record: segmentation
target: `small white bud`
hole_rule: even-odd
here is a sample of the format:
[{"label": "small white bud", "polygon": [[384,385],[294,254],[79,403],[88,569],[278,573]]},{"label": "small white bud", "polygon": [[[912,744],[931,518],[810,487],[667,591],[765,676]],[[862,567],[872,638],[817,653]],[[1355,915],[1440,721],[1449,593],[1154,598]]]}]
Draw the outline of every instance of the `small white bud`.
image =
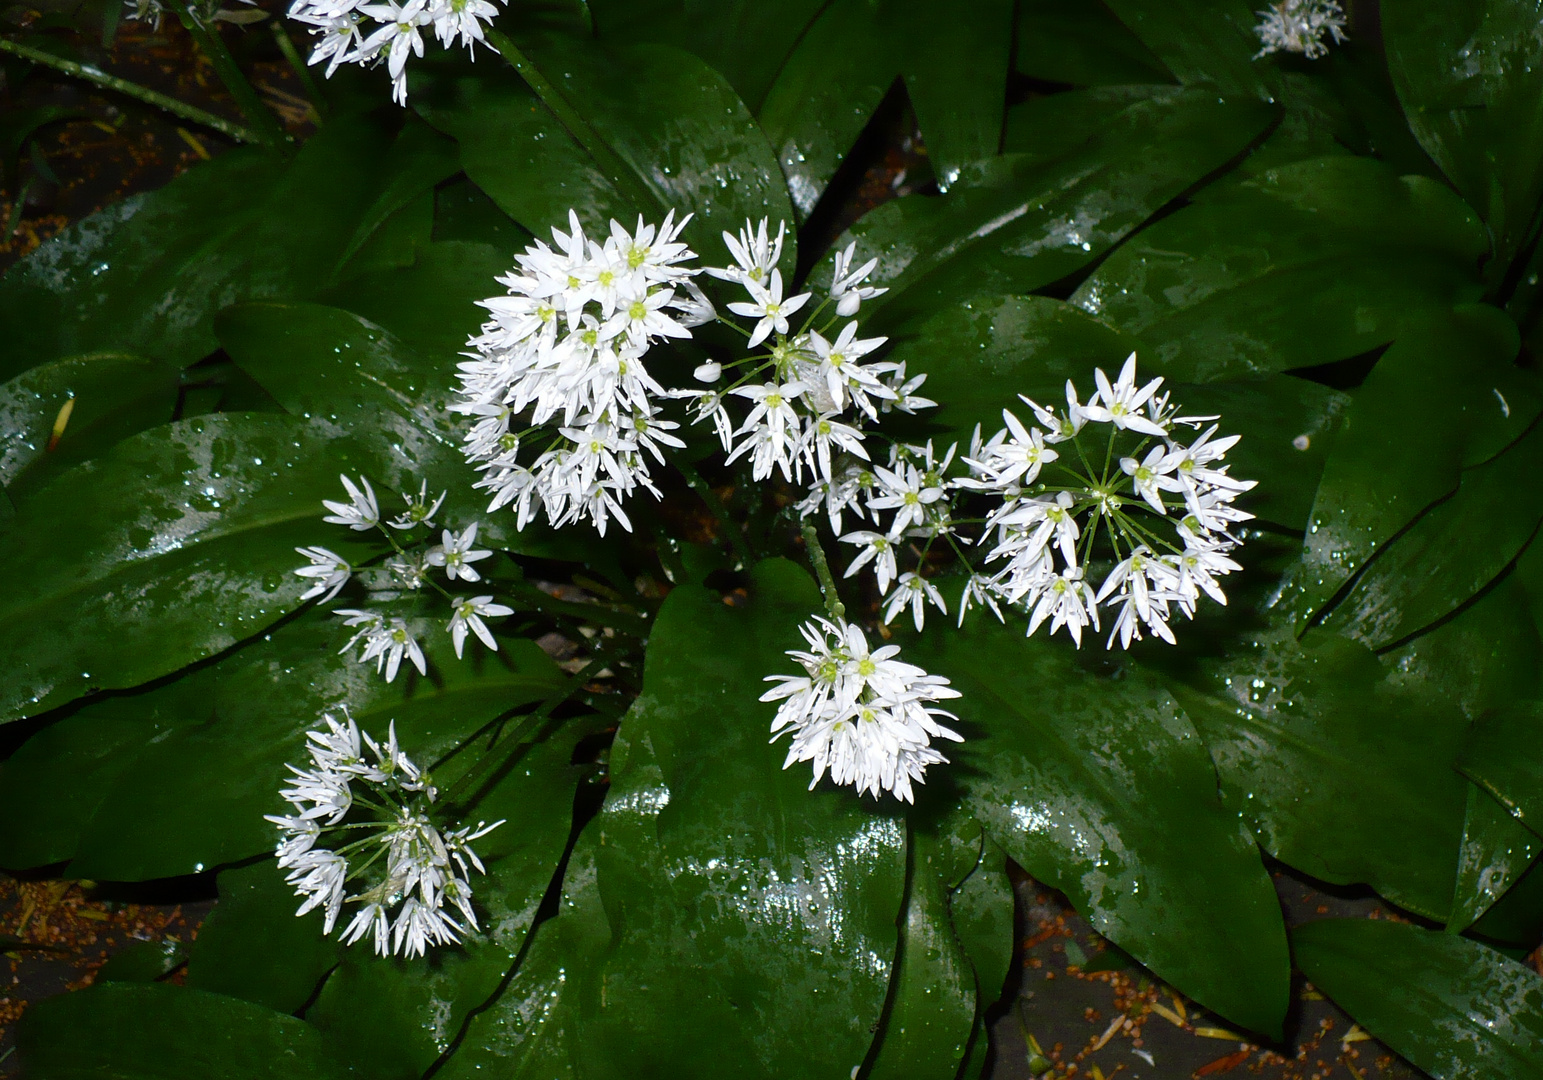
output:
[{"label": "small white bud", "polygon": [[710,361],[697,367],[693,373],[693,377],[699,382],[706,384],[715,383],[720,380],[722,373],[722,365],[717,361]]}]

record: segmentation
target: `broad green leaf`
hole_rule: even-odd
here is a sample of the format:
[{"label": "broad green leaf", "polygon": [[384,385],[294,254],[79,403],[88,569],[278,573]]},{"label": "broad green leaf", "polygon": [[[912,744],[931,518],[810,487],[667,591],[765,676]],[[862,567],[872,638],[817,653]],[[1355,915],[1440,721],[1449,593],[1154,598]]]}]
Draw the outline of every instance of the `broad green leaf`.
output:
[{"label": "broad green leaf", "polygon": [[296,1013],[312,999],[321,980],[337,962],[340,945],[322,934],[323,913],[317,909],[297,917],[297,895],[272,860],[262,860],[252,865],[224,870],[217,877],[219,900],[201,926],[197,937],[190,947],[186,983],[190,987],[243,999],[285,1013]]},{"label": "broad green leaf", "polygon": [[1006,112],[1003,146],[1004,152],[1022,155],[1025,161],[1054,161],[1098,140],[1105,124],[1118,121],[1120,113],[1137,103],[1171,96],[1175,87],[1149,79],[1135,84],[1097,87],[1036,97],[1012,106]]},{"label": "broad green leaf", "polygon": [[508,291],[494,279],[514,269],[513,257],[487,244],[458,240],[436,242],[421,251],[413,265],[367,275],[331,290],[317,298],[323,303],[348,310],[384,329],[420,355],[418,371],[422,390],[438,393],[456,385],[455,373],[468,338],[476,333],[486,318],[486,310],[476,302]]},{"label": "broad green leaf", "polygon": [[[148,749],[114,786],[86,829],[70,873],[98,880],[140,880],[191,873],[258,855],[272,847],[277,833],[262,815],[283,810],[278,794],[288,776],[285,764],[305,761],[306,732],[316,727],[322,714],[346,707],[361,728],[379,736],[394,721],[402,748],[424,767],[437,763],[486,724],[524,704],[545,699],[561,685],[560,672],[532,641],[505,638],[495,655],[472,643],[464,660],[456,660],[443,630],[444,612],[412,624],[431,665],[427,679],[408,671],[389,684],[373,668],[337,651],[349,636],[340,621],[321,609],[314,609],[242,653],[242,662],[220,672],[213,722],[184,730]],[[441,778],[442,785],[460,770],[459,759]],[[218,786],[207,783],[211,775],[224,778]]]},{"label": "broad green leaf", "polygon": [[[631,229],[637,212],[656,222],[665,208],[695,215],[684,236],[707,261],[721,264],[728,256],[719,233],[740,228],[747,218],[793,221],[792,208],[773,152],[757,123],[723,78],[690,53],[665,45],[606,46],[552,38],[533,53],[542,71],[628,171],[630,180],[657,205],[639,206],[613,188],[609,179],[536,99],[508,87],[513,74],[488,84],[459,84],[459,105],[422,108],[429,121],[459,139],[466,173],[521,224],[542,237],[550,226],[567,227],[568,208],[577,208],[587,229],[599,229],[613,216]],[[784,252],[789,270],[797,259],[791,244]],[[471,104],[483,96],[491,99],[493,122],[486,106]]]},{"label": "broad green leaf", "polygon": [[380,1080],[396,1077],[415,1080],[446,1050],[470,1012],[490,1000],[513,965],[565,851],[572,826],[575,787],[593,768],[570,765],[577,741],[595,732],[595,722],[571,721],[549,738],[524,747],[498,782],[471,809],[472,819],[505,823],[475,845],[488,873],[471,881],[482,927],[466,937],[459,949],[406,961],[374,956],[363,944],[343,950],[343,962],[329,978],[306,1018],[320,1028],[357,1069]]},{"label": "broad green leaf", "polygon": [[[1240,500],[1243,507],[1265,521],[1296,531],[1306,527],[1321,476],[1351,396],[1291,375],[1277,374],[1218,382],[1163,386],[1186,415],[1218,415],[1219,434],[1239,434],[1242,440],[1226,455],[1232,476],[1259,480],[1259,485]],[[1189,437],[1181,431],[1180,442]]]},{"label": "broad green leaf", "polygon": [[[374,122],[340,118],[309,139],[288,165],[254,151],[241,150],[194,169],[160,190],[132,197],[74,225],[22,261],[0,281],[0,320],[9,344],[0,372],[6,378],[34,364],[73,354],[124,349],[184,366],[216,348],[209,324],[219,308],[237,300],[305,296],[327,285],[367,218],[405,203],[434,183],[410,158],[393,173],[382,167],[393,140]],[[417,183],[393,186],[403,170],[415,176]]]},{"label": "broad green leaf", "polygon": [[1009,971],[1014,955],[1015,894],[1007,872],[1007,857],[1000,847],[988,837],[984,841],[980,864],[949,896],[949,905],[952,926],[974,972],[977,997],[975,1022],[972,1030],[969,1053],[958,1074],[962,1078],[982,1077],[990,1046],[986,1023],[987,1012],[1008,992]]},{"label": "broad green leaf", "polygon": [[464,78],[413,103],[415,109],[437,128],[457,139],[463,169],[469,178],[520,226],[546,242],[549,228],[568,230],[568,211],[574,209],[589,236],[605,236],[609,219],[621,219],[630,229],[637,208],[616,192],[603,172],[512,72],[500,72],[497,77]]},{"label": "broad green leaf", "polygon": [[[171,420],[178,393],[178,371],[159,362],[125,354],[105,353],[51,362],[37,367],[0,386],[0,484],[16,502],[64,469],[95,456],[130,435]],[[70,409],[65,426],[56,441],[50,437],[66,403]]]},{"label": "broad green leaf", "polygon": [[1385,920],[1337,919],[1309,923],[1292,931],[1294,957],[1306,976],[1373,1035],[1437,1080],[1486,1077],[1519,1077],[1543,1074],[1543,979],[1527,967],[1473,941]]},{"label": "broad green leaf", "polygon": [[[1463,468],[1483,463],[1524,432],[1538,414],[1540,402],[1533,377],[1513,364],[1518,347],[1515,326],[1496,309],[1475,304],[1412,330],[1381,357],[1347,409],[1323,473],[1305,540],[1303,563],[1282,605],[1295,612],[1300,626],[1331,600],[1345,583],[1421,512],[1459,487]],[[1411,432],[1419,432],[1420,453],[1409,454]]]},{"label": "broad green leaf", "polygon": [[305,1022],[245,1001],[163,983],[115,983],[58,996],[30,1007],[17,1032],[20,1061],[27,1075],[42,1080],[82,1080],[110,1077],[114,1080],[332,1080],[347,1074],[326,1052],[320,1032]]},{"label": "broad green leaf", "polygon": [[432,190],[436,185],[459,171],[456,144],[414,116],[409,116],[403,129],[377,165],[386,178],[377,195],[364,211],[354,232],[338,259],[331,276],[336,280],[348,275],[349,265],[386,221],[410,205],[427,199],[429,220],[425,229],[431,228],[432,210]]},{"label": "broad green leaf", "polygon": [[879,1038],[879,1049],[868,1075],[881,1080],[935,1078],[952,1080],[967,1053],[976,1018],[976,981],[974,972],[949,920],[949,869],[944,847],[933,837],[913,829],[909,848],[908,891],[901,926],[901,939],[895,985]]},{"label": "broad green leaf", "polygon": [[449,243],[485,244],[490,246],[508,267],[513,265],[513,257],[533,241],[532,234],[501,209],[485,192],[464,175],[436,188],[432,239],[437,246]]},{"label": "broad green leaf", "polygon": [[766,742],[773,706],[757,702],[765,675],[786,669],[800,619],[820,605],[814,585],[801,570],[775,559],[754,569],[747,604],[731,608],[701,586],[678,586],[666,600],[650,637],[643,695],[623,722],[612,756],[612,789],[596,822],[599,885],[613,937],[587,982],[578,1045],[585,1075],[632,1078],[714,1074],[729,1060],[741,1077],[847,1078],[866,1053],[890,983],[904,879],[904,826],[886,806],[870,810],[848,790],[809,789],[806,768],[781,769],[785,751]]},{"label": "broad green leaf", "polygon": [[905,76],[905,83],[940,187],[945,191],[956,182],[967,164],[993,156],[1000,150],[1007,75],[1011,64],[1014,0],[980,0],[943,9],[929,0],[888,0],[884,13],[886,26]]},{"label": "broad green leaf", "polygon": [[351,257],[336,270],[332,277],[333,281],[348,281],[363,275],[411,264],[419,251],[432,241],[434,194],[432,190],[424,190],[399,207],[377,225]]},{"label": "broad green leaf", "polygon": [[1474,727],[1463,747],[1457,766],[1465,776],[1486,790],[1515,816],[1535,832],[1543,836],[1543,753],[1539,753],[1540,737],[1543,733],[1543,706],[1536,702],[1519,701],[1506,704],[1483,717]]},{"label": "broad green leaf", "polygon": [[[767,3],[762,0],[588,0],[601,39],[616,43],[654,42],[670,45],[693,53],[724,76],[741,99],[753,109],[759,108],[792,49],[810,32],[809,25],[822,8],[822,0],[786,0],[780,3]],[[849,43],[854,52],[871,47],[871,43],[856,38]]]},{"label": "broad green leaf", "polygon": [[1164,66],[1103,3],[1086,0],[1020,0],[1017,19],[1014,65],[1018,72],[1036,79],[1079,86],[1119,85],[1166,82],[1172,78]]},{"label": "broad green leaf", "polygon": [[[1008,155],[974,164],[962,172],[946,197],[913,195],[884,204],[864,217],[840,243],[856,240],[859,260],[878,258],[872,281],[891,290],[869,304],[891,326],[961,297],[982,292],[1027,293],[1063,278],[1103,253],[1160,207],[1236,155],[1270,122],[1272,109],[1256,101],[1220,101],[1214,91],[1174,90],[1135,102],[1110,119],[1097,138],[1052,163]],[[820,270],[828,278],[828,262]]]},{"label": "broad green leaf", "polygon": [[[1535,425],[1524,437],[1490,460],[1463,472],[1458,492],[1429,510],[1378,554],[1324,623],[1375,648],[1403,640],[1451,613],[1493,582],[1532,540],[1543,517],[1543,491],[1535,481],[1543,464],[1543,430]],[[1477,530],[1482,530],[1483,543],[1473,543]]]},{"label": "broad green leaf", "polygon": [[0,865],[17,870],[63,862],[75,856],[81,833],[119,777],[130,767],[138,754],[179,729],[203,723],[212,715],[211,693],[214,677],[207,666],[151,688],[122,695],[107,695],[73,703],[64,714],[34,734],[0,765]]},{"label": "broad green leaf", "polygon": [[1084,668],[1061,643],[1021,638],[1021,630],[975,619],[961,630],[936,630],[905,651],[905,659],[949,678],[964,695],[954,703],[967,741],[949,752],[956,762],[949,774],[965,791],[965,804],[1000,845],[1035,878],[1062,890],[1093,926],[1181,991],[1236,1024],[1261,1032],[1279,1032],[1286,1010],[1289,978],[1284,930],[1273,890],[1252,840],[1217,798],[1215,774],[1186,712],[1153,680],[1132,669],[1115,678]]},{"label": "broad green leaf", "polygon": [[[1170,680],[1171,688],[1194,721],[1215,764],[1225,805],[1240,816],[1268,853],[1306,874],[1336,884],[1366,883],[1397,904],[1436,920],[1445,918],[1453,896],[1453,855],[1461,840],[1465,790],[1451,767],[1469,720],[1458,704],[1423,682],[1403,692],[1368,649],[1348,639],[1313,630],[1299,643],[1287,628],[1249,634],[1224,657],[1195,663],[1186,683]],[[1116,943],[1146,963],[1140,953],[1115,937]]]},{"label": "broad green leaf", "polygon": [[794,211],[802,218],[807,218],[899,73],[899,65],[889,49],[881,47],[882,17],[880,0],[833,0],[816,18],[782,66],[758,111],[758,118],[781,165]]},{"label": "broad green leaf", "polygon": [[1252,59],[1260,45],[1254,30],[1258,18],[1248,0],[1166,0],[1157,4],[1147,0],[1103,0],[1150,51],[1183,83],[1212,83],[1224,93],[1248,93],[1269,100],[1275,81],[1271,66],[1258,64]]},{"label": "broad green leaf", "polygon": [[581,834],[564,869],[562,894],[556,916],[536,926],[533,942],[495,1001],[469,1018],[464,1039],[436,1076],[458,1080],[494,1075],[514,1080],[574,1080],[583,980],[587,979],[599,954],[609,940],[610,930],[600,898],[595,865],[598,829],[592,822]]},{"label": "broad green leaf", "polygon": [[[448,527],[462,527],[482,516],[486,499],[471,488],[475,474],[461,453],[462,419],[447,410],[455,398],[454,362],[414,350],[380,327],[350,312],[311,303],[254,303],[226,309],[215,325],[225,351],[290,413],[314,419],[341,434],[389,445],[394,452],[380,455],[385,471],[369,475],[373,485],[415,495],[422,480],[433,490],[451,492],[442,513]],[[497,540],[498,518],[483,526]]]},{"label": "broad green leaf", "polygon": [[1034,296],[977,295],[954,305],[944,306],[898,330],[888,360],[906,363],[908,376],[926,373],[927,379],[920,392],[939,403],[921,413],[921,421],[948,432],[946,437],[967,446],[974,426],[980,424],[986,437],[1003,425],[1002,409],[1010,409],[1021,418],[1031,415],[1020,394],[1046,405],[1063,404],[1067,379],[1077,382],[1084,398],[1096,366],[1113,372],[1138,345],[1075,307],[1058,300]]},{"label": "broad green leaf", "polygon": [[186,946],[173,938],[139,940],[111,956],[96,972],[96,983],[122,982],[143,984],[152,983],[166,976],[186,961]]},{"label": "broad green leaf", "polygon": [[214,654],[259,632],[298,606],[307,582],[291,573],[298,560],[293,548],[323,539],[346,559],[360,547],[345,531],[320,524],[322,497],[337,497],[339,474],[359,451],[303,419],[261,414],[226,414],[181,421],[126,439],[98,458],[63,474],[32,497],[0,539],[9,560],[29,569],[0,600],[0,718],[34,715],[95,690],[136,686]]},{"label": "broad green leaf", "polygon": [[1543,839],[1524,826],[1482,788],[1469,783],[1463,840],[1459,853],[1456,887],[1452,910],[1446,929],[1450,934],[1465,930],[1489,910],[1528,869],[1543,849]]},{"label": "broad green leaf", "polygon": [[1242,184],[1225,186],[1143,231],[1109,257],[1076,291],[1071,302],[1152,346],[1153,371],[1182,381],[1204,381],[1320,364],[1353,356],[1387,343],[1413,320],[1478,296],[1477,264],[1485,243],[1482,228],[1465,205],[1441,185],[1421,177],[1399,177],[1382,164],[1367,158],[1333,157],[1285,166]]},{"label": "broad green leaf", "polygon": [[1541,11],[1535,0],[1387,0],[1382,9],[1382,28],[1390,71],[1410,126],[1427,151],[1488,224],[1496,247],[1487,278],[1499,283],[1513,258],[1539,227],[1539,203],[1543,196],[1543,110],[1537,105],[1543,93],[1543,39],[1537,34]]},{"label": "broad green leaf", "polygon": [[1534,948],[1543,934],[1543,865],[1536,858],[1477,921],[1468,928],[1468,936],[1481,940],[1503,943],[1522,950],[1522,955]]}]

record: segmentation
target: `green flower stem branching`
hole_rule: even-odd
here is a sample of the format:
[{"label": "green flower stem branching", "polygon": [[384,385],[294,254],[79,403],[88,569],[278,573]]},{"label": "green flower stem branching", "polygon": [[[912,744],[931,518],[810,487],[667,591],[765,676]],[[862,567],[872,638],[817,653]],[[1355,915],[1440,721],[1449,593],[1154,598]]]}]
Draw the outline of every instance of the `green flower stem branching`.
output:
[{"label": "green flower stem branching", "polygon": [[804,524],[802,532],[809,558],[818,578],[828,613],[835,619],[844,618],[845,608],[839,597],[834,579],[825,554],[819,542],[815,527],[810,524]]},{"label": "green flower stem branching", "polygon": [[628,198],[640,211],[662,217],[667,209],[654,192],[641,182],[619,154],[608,145],[580,113],[545,76],[540,70],[508,36],[489,27],[485,32],[486,40],[517,72],[569,133],[592,158],[622,195]]},{"label": "green flower stem branching", "polygon": [[64,59],[46,51],[0,37],[0,52],[11,54],[142,102],[185,120],[218,132],[238,142],[252,144],[261,142],[258,135],[248,128],[167,95],[122,78],[110,75],[96,67]]},{"label": "green flower stem branching", "polygon": [[273,112],[265,105],[232,56],[219,35],[200,23],[191,8],[184,8],[179,12],[181,20],[202,52],[210,61],[219,77],[236,102],[251,128],[258,142],[271,149],[283,151],[291,142]]}]

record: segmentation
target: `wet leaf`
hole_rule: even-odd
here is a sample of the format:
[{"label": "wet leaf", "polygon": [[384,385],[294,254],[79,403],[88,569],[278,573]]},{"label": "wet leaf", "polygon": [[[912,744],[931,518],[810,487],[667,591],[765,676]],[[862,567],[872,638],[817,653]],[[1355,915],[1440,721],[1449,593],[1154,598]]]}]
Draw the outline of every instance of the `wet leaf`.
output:
[{"label": "wet leaf", "polygon": [[1279,1031],[1287,1001],[1285,940],[1277,902],[1253,842],[1216,796],[1215,774],[1185,710],[1155,681],[1130,668],[1102,675],[1081,667],[1062,644],[1022,638],[1018,627],[1000,627],[985,617],[936,631],[906,649],[905,659],[951,678],[964,695],[954,703],[967,741],[949,753],[957,762],[949,774],[965,791],[965,805],[1003,848],[1035,878],[1063,891],[1098,930],[1183,992],[1231,1021],[1257,1031]]},{"label": "wet leaf", "polygon": [[[1517,344],[1515,326],[1495,309],[1475,304],[1427,324],[1395,344],[1378,361],[1349,406],[1325,466],[1308,527],[1302,564],[1282,603],[1304,626],[1364,564],[1427,508],[1459,487],[1463,468],[1483,464],[1527,429],[1541,405],[1532,375],[1514,366]],[[1420,453],[1410,454],[1409,432],[1420,431]]]},{"label": "wet leaf", "polygon": [[1497,0],[1388,0],[1381,15],[1389,69],[1412,130],[1431,156],[1487,222],[1495,242],[1494,259],[1485,274],[1491,283],[1499,283],[1514,257],[1537,231],[1539,202],[1543,197],[1543,116],[1536,106],[1543,89],[1543,39],[1538,38],[1538,5]]},{"label": "wet leaf", "polygon": [[1523,1076],[1543,1070],[1543,980],[1527,967],[1473,941],[1384,920],[1339,919],[1317,921],[1293,930],[1293,954],[1306,976],[1380,1041],[1438,1080],[1483,1076]]},{"label": "wet leaf", "polygon": [[346,1073],[326,1052],[320,1031],[302,1021],[242,1000],[161,983],[116,983],[58,996],[30,1008],[18,1031],[20,1058],[27,1075],[43,1080],[75,1080],[88,1076],[111,1076],[128,1080],[332,1080]]},{"label": "wet leaf", "polygon": [[[1027,293],[1067,276],[1103,252],[1169,200],[1236,155],[1270,121],[1273,111],[1262,103],[1221,101],[1214,92],[1174,90],[1132,103],[1111,119],[1096,139],[1051,163],[1010,154],[968,166],[945,197],[914,195],[883,204],[859,221],[840,243],[856,239],[859,259],[879,259],[872,281],[892,290],[869,305],[889,327],[968,295],[986,292]],[[829,265],[822,265],[815,279],[828,279]]]},{"label": "wet leaf", "polygon": [[29,570],[0,600],[0,718],[34,715],[95,690],[136,686],[212,655],[259,632],[298,606],[307,582],[292,575],[298,546],[324,541],[346,558],[354,558],[359,544],[320,522],[322,497],[336,497],[338,475],[360,451],[299,418],[259,414],[229,414],[185,420],[133,436],[96,459],[62,474],[28,501],[4,536],[8,557]]},{"label": "wet leaf", "polygon": [[1071,302],[1150,345],[1150,371],[1176,380],[1202,382],[1327,363],[1359,354],[1393,340],[1406,326],[1478,296],[1477,260],[1484,249],[1483,231],[1467,207],[1443,186],[1421,177],[1400,177],[1381,163],[1366,158],[1332,157],[1285,166],[1244,183],[1222,186],[1139,234],[1113,254],[1074,292]]},{"label": "wet leaf", "polygon": [[[123,439],[145,429],[170,421],[177,401],[178,372],[163,363],[125,354],[105,353],[51,362],[33,369],[0,386],[0,482],[14,501],[24,501],[28,494],[65,469],[96,456]],[[55,428],[66,406],[64,429],[54,438]]]},{"label": "wet leaf", "polygon": [[1489,910],[1529,868],[1543,849],[1543,839],[1528,829],[1483,789],[1469,783],[1464,833],[1459,855],[1456,887],[1452,911],[1446,928],[1451,934],[1465,930]]},{"label": "wet leaf", "polygon": [[1073,2],[1066,0],[1020,0],[1017,21],[1014,65],[1018,72],[1036,79],[1079,86],[1092,86],[1158,83],[1172,80],[1166,68],[1104,4]]},{"label": "wet leaf", "polygon": [[[470,645],[466,659],[457,661],[442,630],[444,615],[411,624],[432,666],[426,679],[409,670],[388,685],[375,669],[337,651],[349,639],[341,621],[316,608],[243,653],[240,662],[221,672],[215,695],[215,720],[196,728],[184,729],[147,750],[112,788],[85,831],[70,873],[98,880],[140,880],[191,873],[258,855],[272,848],[277,832],[262,816],[283,810],[278,793],[287,778],[286,764],[305,761],[306,731],[316,727],[322,713],[346,708],[362,728],[380,736],[394,720],[403,749],[427,768],[496,718],[553,693],[563,682],[554,664],[532,641],[506,638],[495,655]],[[464,757],[439,770],[444,785],[460,772]],[[227,778],[215,788],[205,782],[210,775]]]}]

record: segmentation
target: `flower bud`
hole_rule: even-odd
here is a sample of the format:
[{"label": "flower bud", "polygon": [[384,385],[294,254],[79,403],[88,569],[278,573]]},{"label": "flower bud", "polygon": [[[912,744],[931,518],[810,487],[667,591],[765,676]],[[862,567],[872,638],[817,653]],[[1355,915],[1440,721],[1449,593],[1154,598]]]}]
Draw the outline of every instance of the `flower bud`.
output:
[{"label": "flower bud", "polygon": [[693,377],[701,383],[710,384],[719,381],[722,374],[722,365],[717,361],[710,361],[697,367],[693,373]]}]

